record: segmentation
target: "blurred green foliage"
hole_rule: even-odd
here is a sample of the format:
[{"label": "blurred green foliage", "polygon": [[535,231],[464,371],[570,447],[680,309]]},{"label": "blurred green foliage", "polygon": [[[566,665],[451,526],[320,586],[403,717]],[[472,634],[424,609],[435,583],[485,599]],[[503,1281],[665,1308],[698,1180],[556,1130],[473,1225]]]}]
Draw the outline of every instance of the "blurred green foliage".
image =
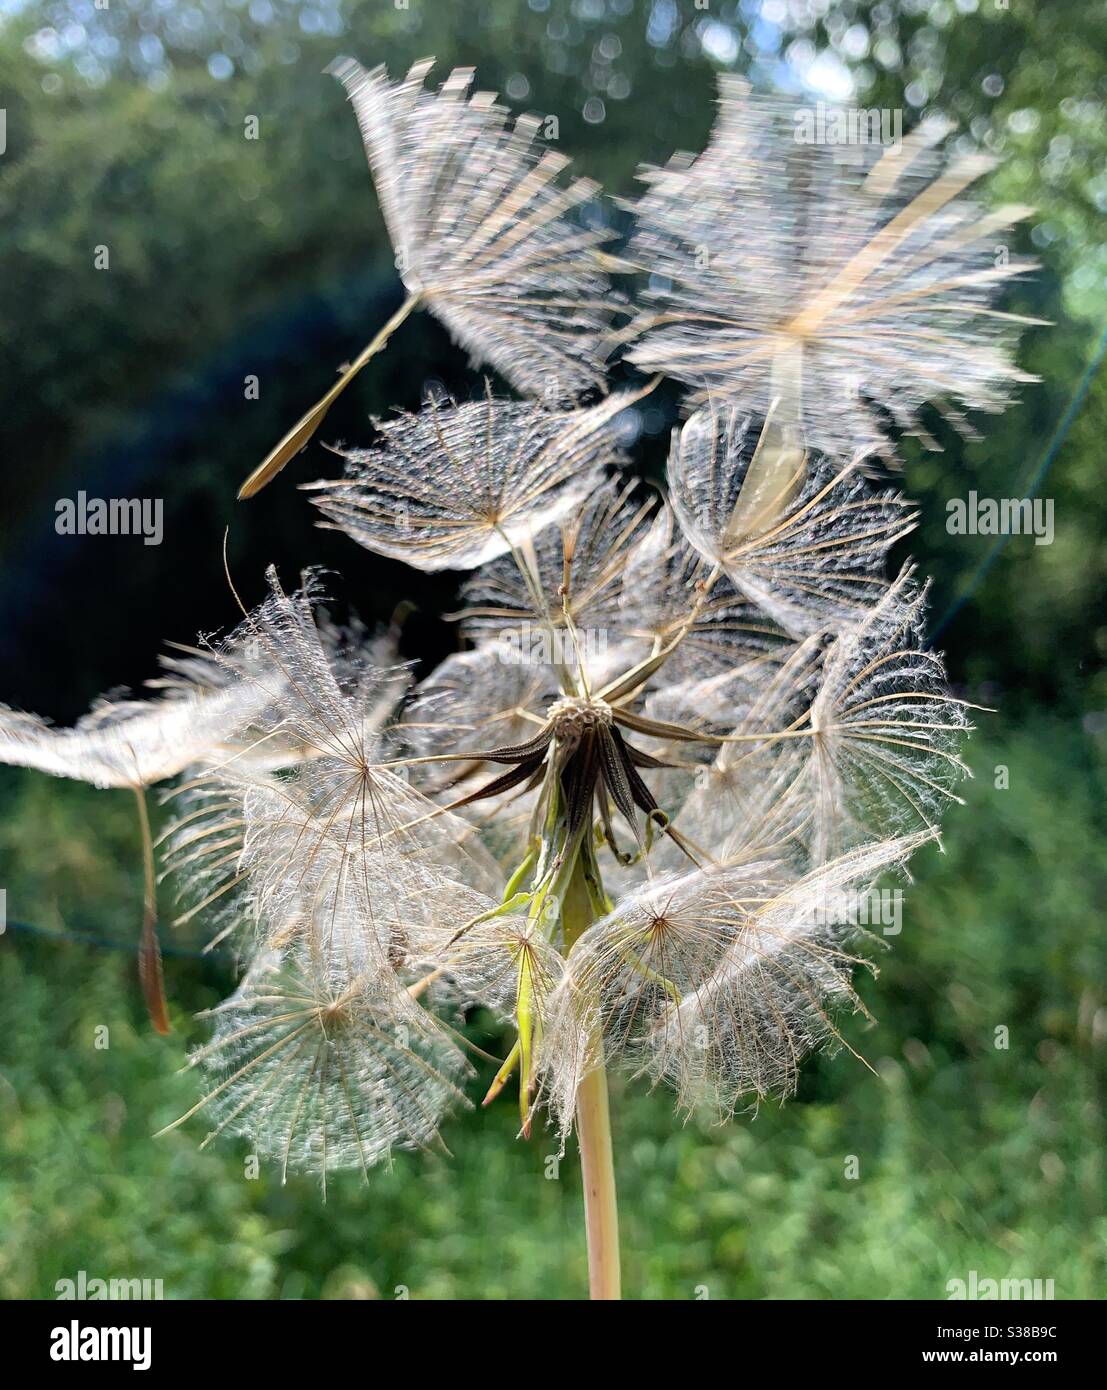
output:
[{"label": "blurred green foliage", "polygon": [[[1020,363],[1041,378],[1002,419],[980,421],[982,442],[967,444],[940,426],[940,456],[905,443],[907,483],[925,512],[911,549],[935,580],[935,614],[954,677],[970,696],[1001,707],[970,748],[977,779],[946,824],[946,855],[923,854],[900,935],[862,990],[879,1023],[849,1022],[846,1035],[878,1075],[843,1054],[807,1069],[798,1101],[720,1130],[675,1122],[668,1096],[629,1086],[614,1095],[628,1293],[656,1297],[942,1297],[949,1277],[1052,1277],[1059,1297],[1097,1296],[1104,1289],[1104,947],[1096,921],[1104,895],[1103,686],[1107,374],[1094,368],[1107,314],[1106,13],[1102,7],[1028,0],[841,0],[497,0],[328,0],[164,5],[157,0],[18,0],[0,5],[0,104],[6,111],[7,150],[0,158],[0,448],[13,463],[0,478],[1,698],[70,719],[101,688],[150,675],[157,645],[234,619],[218,555],[229,522],[232,564],[247,598],[257,593],[265,563],[336,565],[369,620],[412,598],[411,655],[429,657],[453,640],[432,618],[451,602],[449,581],[413,575],[315,530],[292,481],[336,470],[318,447],[247,510],[232,503],[234,486],[400,298],[353,117],[323,68],[342,50],[397,71],[424,54],[467,65],[515,106],[558,116],[560,146],[614,195],[632,194],[636,164],[704,144],[719,66],[799,93],[804,75],[830,89],[851,73],[858,103],[944,111],[1002,157],[987,194],[1038,207],[1013,248],[1043,262],[1007,305],[1054,323],[1028,333]],[[398,1155],[394,1170],[332,1183],[326,1207],[310,1178],[246,1180],[242,1144],[200,1149],[202,1118],[156,1142],[150,1135],[195,1101],[192,1079],[175,1071],[206,1029],[190,1016],[227,992],[227,965],[187,954],[166,957],[178,1033],[159,1042],[143,1023],[131,951],[142,898],[132,813],[125,797],[0,771],[0,875],[11,921],[0,948],[0,1296],[52,1296],[54,1281],[77,1274],[163,1278],[168,1296],[257,1296],[570,1297],[586,1286],[575,1156],[547,1180],[548,1138],[516,1143],[510,1102],[456,1118],[444,1135],[454,1155]],[[426,380],[469,391],[465,360],[429,317],[414,318],[333,413],[331,438],[366,439],[367,413],[417,405]],[[122,541],[56,544],[53,501],[76,490],[165,497],[166,544],[137,554]],[[1056,540],[1048,547],[948,535],[945,502],[972,487],[996,497],[1036,490],[1056,501]],[[671,397],[643,443],[641,466],[656,471],[675,412]],[[91,269],[96,246],[110,247],[110,274]],[[260,377],[260,400],[244,399],[244,375]]]},{"label": "blurred green foliage", "polygon": [[[844,1052],[810,1065],[797,1100],[721,1128],[679,1123],[668,1093],[617,1082],[613,1101],[628,1295],[654,1298],[734,1297],[945,1298],[949,1278],[1053,1278],[1057,1298],[1098,1297],[1107,1275],[1103,1090],[1107,1075],[1107,942],[1092,927],[1107,889],[1102,853],[1105,779],[1089,739],[1043,715],[1017,728],[995,722],[970,747],[976,777],[946,825],[946,852],[920,855],[902,926],[861,991],[877,1022],[849,1019],[844,1035],[877,1074]],[[393,1170],[331,1180],[326,1205],[311,1177],[246,1179],[244,1141],[222,1139],[201,1152],[202,1116],[159,1140],[150,1136],[196,1102],[195,1078],[175,1072],[206,1030],[188,1014],[215,1003],[231,982],[223,964],[167,955],[166,973],[179,1033],[156,1040],[143,1018],[131,953],[24,931],[18,921],[125,942],[141,912],[133,823],[127,797],[5,772],[1,785],[13,811],[0,827],[0,863],[12,924],[0,943],[0,1222],[0,1296],[51,1296],[56,1279],[88,1275],[163,1278],[167,1297],[324,1297],[505,1298],[580,1297],[586,1287],[577,1160],[570,1148],[554,1180],[545,1171],[555,1146],[547,1133],[518,1142],[512,1096],[447,1122],[443,1136],[453,1156],[397,1154]],[[504,1041],[475,1030],[478,1043],[494,1050]],[[997,766],[1008,768],[1009,789],[995,788]],[[94,1046],[101,1025],[111,1045]]]}]

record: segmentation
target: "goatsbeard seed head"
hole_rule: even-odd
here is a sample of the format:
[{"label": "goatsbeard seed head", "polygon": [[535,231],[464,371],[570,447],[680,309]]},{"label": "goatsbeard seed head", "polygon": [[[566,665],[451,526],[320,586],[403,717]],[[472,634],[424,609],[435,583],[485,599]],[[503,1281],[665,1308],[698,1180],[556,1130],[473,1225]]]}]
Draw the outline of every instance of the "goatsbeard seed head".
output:
[{"label": "goatsbeard seed head", "polygon": [[613,719],[611,707],[603,700],[588,697],[568,696],[553,702],[547,714],[556,739],[562,740],[578,736],[591,729],[611,726]]}]

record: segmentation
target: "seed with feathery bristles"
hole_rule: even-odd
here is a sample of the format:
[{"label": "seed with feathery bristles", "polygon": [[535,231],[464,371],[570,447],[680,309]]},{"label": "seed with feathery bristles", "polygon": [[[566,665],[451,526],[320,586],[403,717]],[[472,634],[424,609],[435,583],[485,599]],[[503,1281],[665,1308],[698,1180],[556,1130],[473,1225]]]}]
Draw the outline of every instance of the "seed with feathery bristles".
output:
[{"label": "seed with feathery bristles", "polygon": [[620,1058],[635,1072],[673,1085],[684,1108],[706,1106],[725,1119],[741,1104],[794,1091],[802,1056],[821,1043],[840,1040],[833,1013],[842,1006],[861,1007],[849,979],[859,959],[849,948],[861,938],[853,905],[881,873],[899,867],[928,836],[870,844],[796,881],[786,865],[769,862],[659,879],[627,897],[582,936],[568,956],[565,979],[554,998],[550,1034],[559,1040],[559,1053],[549,1061],[551,1102],[563,1126],[572,1123],[572,1097],[594,1060],[592,1039],[602,1038],[606,1055]]},{"label": "seed with feathery bristles", "polygon": [[307,947],[288,957],[261,953],[234,995],[214,1011],[216,1026],[213,1040],[194,1053],[189,1062],[210,1077],[210,1088],[183,1120],[199,1112],[213,1125],[204,1143],[223,1133],[245,1135],[259,1153],[276,1161],[283,1180],[290,1168],[320,1173],[325,1196],[328,1173],[353,1167],[363,1173],[397,1149],[425,1148],[435,1139],[440,1121],[448,1107],[467,1104],[460,1087],[469,1070],[461,1050],[428,1016],[396,994],[382,995],[360,979],[344,978],[330,971]]},{"label": "seed with feathery bristles", "polygon": [[674,436],[667,474],[672,505],[685,534],[709,563],[721,567],[741,593],[793,635],[801,637],[829,625],[847,623],[862,615],[882,592],[885,557],[889,548],[914,528],[916,514],[906,498],[892,490],[878,491],[853,467],[804,450],[794,452],[792,465],[776,476],[772,490],[753,501],[755,472],[767,435],[748,414],[708,406],[695,413]]},{"label": "seed with feathery bristles", "polygon": [[241,486],[240,499],[258,493],[317,433],[333,403],[416,307],[426,306],[477,364],[493,366],[516,390],[551,403],[567,402],[604,385],[603,361],[609,348],[607,330],[616,302],[606,277],[602,247],[612,233],[587,223],[580,213],[601,191],[591,180],[563,177],[569,161],[541,139],[538,119],[526,115],[511,123],[489,93],[470,94],[472,70],[456,69],[435,94],[423,88],[434,60],[417,62],[402,82],[390,83],[383,66],[368,72],[351,59],[341,59],[331,69],[344,84],[358,118],[376,190],[408,298],[318,402],[294,425]]},{"label": "seed with feathery bristles", "polygon": [[423,88],[432,60],[416,63],[402,82],[390,84],[382,67],[368,72],[351,60],[342,60],[332,69],[345,86],[361,127],[376,189],[405,286],[436,314],[477,363],[490,364],[516,388],[532,396],[572,397],[603,384],[602,335],[613,307],[599,251],[610,234],[573,220],[573,215],[600,192],[591,180],[562,178],[569,161],[540,139],[537,119],[523,116],[512,125],[489,93],[470,94],[473,70],[457,69],[434,95]]},{"label": "seed with feathery bristles", "polygon": [[1020,206],[983,214],[963,191],[991,166],[977,154],[946,160],[936,147],[941,128],[928,124],[864,171],[843,164],[834,147],[798,142],[794,104],[751,94],[744,80],[726,74],[720,78],[719,114],[709,144],[699,157],[676,156],[666,168],[643,170],[647,190],[634,206],[636,226],[627,257],[652,275],[628,357],[643,369],[668,373],[696,387],[696,404],[713,395],[764,417],[775,404],[808,446],[849,458],[859,450],[881,449],[885,419],[917,433],[920,407],[934,402],[960,425],[958,406],[995,413],[1005,407],[1015,384],[1031,380],[1014,366],[1010,356],[1020,324],[1032,322],[993,308],[996,287],[1029,269],[1029,262],[995,257],[995,239],[1031,210]]},{"label": "seed with feathery bristles", "polygon": [[382,442],[372,449],[346,452],[347,470],[345,478],[305,485],[330,523],[370,550],[397,558],[426,571],[475,568],[508,551],[568,517],[599,484],[605,465],[615,461],[616,417],[641,394],[624,392],[586,410],[550,413],[525,403],[495,400],[489,391],[484,400],[459,405],[428,399],[421,412],[378,424]]}]

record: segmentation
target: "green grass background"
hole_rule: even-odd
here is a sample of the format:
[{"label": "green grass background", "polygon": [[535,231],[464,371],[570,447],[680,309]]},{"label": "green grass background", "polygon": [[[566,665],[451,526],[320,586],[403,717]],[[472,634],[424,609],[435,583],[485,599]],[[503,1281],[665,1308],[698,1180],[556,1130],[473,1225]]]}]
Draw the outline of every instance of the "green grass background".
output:
[{"label": "green grass background", "polygon": [[[976,777],[946,824],[946,852],[924,851],[905,904],[903,929],[861,990],[878,1021],[849,1020],[845,1034],[877,1074],[843,1052],[809,1067],[798,1099],[718,1129],[674,1117],[669,1094],[617,1083],[613,1096],[627,1294],[655,1298],[945,1298],[949,1278],[1053,1278],[1057,1298],[1095,1297],[1105,1285],[1103,1064],[1107,1039],[1103,936],[1092,929],[1104,898],[1103,777],[1088,736],[1042,715],[1013,729],[994,716],[969,747]],[[116,941],[136,932],[141,897],[131,808],[125,796],[5,771],[0,856],[11,925],[0,943],[0,1296],[52,1297],[56,1279],[88,1275],[162,1278],[167,1297],[568,1298],[585,1291],[578,1163],[572,1149],[549,1176],[550,1135],[517,1141],[511,1099],[451,1120],[443,1132],[452,1155],[399,1154],[391,1171],[332,1179],[325,1205],[313,1178],[245,1177],[246,1144],[229,1139],[201,1152],[202,1118],[156,1141],[151,1135],[195,1100],[194,1079],[177,1071],[205,1028],[189,1012],[214,1002],[230,983],[225,967],[185,955],[166,957],[177,1033],[158,1040],[143,1020],[131,953],[72,939],[79,932]],[[1008,767],[1009,788],[995,788],[998,765]],[[96,1029],[107,1025],[110,1046],[95,1048]],[[1009,1029],[1009,1047],[995,1047],[996,1028]]]}]

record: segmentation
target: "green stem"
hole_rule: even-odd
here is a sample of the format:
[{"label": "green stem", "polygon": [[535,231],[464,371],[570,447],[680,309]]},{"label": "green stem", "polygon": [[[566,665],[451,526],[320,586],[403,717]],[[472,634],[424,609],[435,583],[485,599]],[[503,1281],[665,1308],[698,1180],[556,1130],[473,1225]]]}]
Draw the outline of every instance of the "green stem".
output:
[{"label": "green stem", "polygon": [[[589,1272],[590,1297],[594,1300],[617,1300],[621,1297],[618,1214],[607,1082],[601,1038],[593,1039],[594,1065],[580,1085],[577,1098],[576,1131],[581,1160]],[[586,874],[585,853],[583,849],[576,862],[562,905],[564,936],[567,951],[593,921],[592,901]]]}]

